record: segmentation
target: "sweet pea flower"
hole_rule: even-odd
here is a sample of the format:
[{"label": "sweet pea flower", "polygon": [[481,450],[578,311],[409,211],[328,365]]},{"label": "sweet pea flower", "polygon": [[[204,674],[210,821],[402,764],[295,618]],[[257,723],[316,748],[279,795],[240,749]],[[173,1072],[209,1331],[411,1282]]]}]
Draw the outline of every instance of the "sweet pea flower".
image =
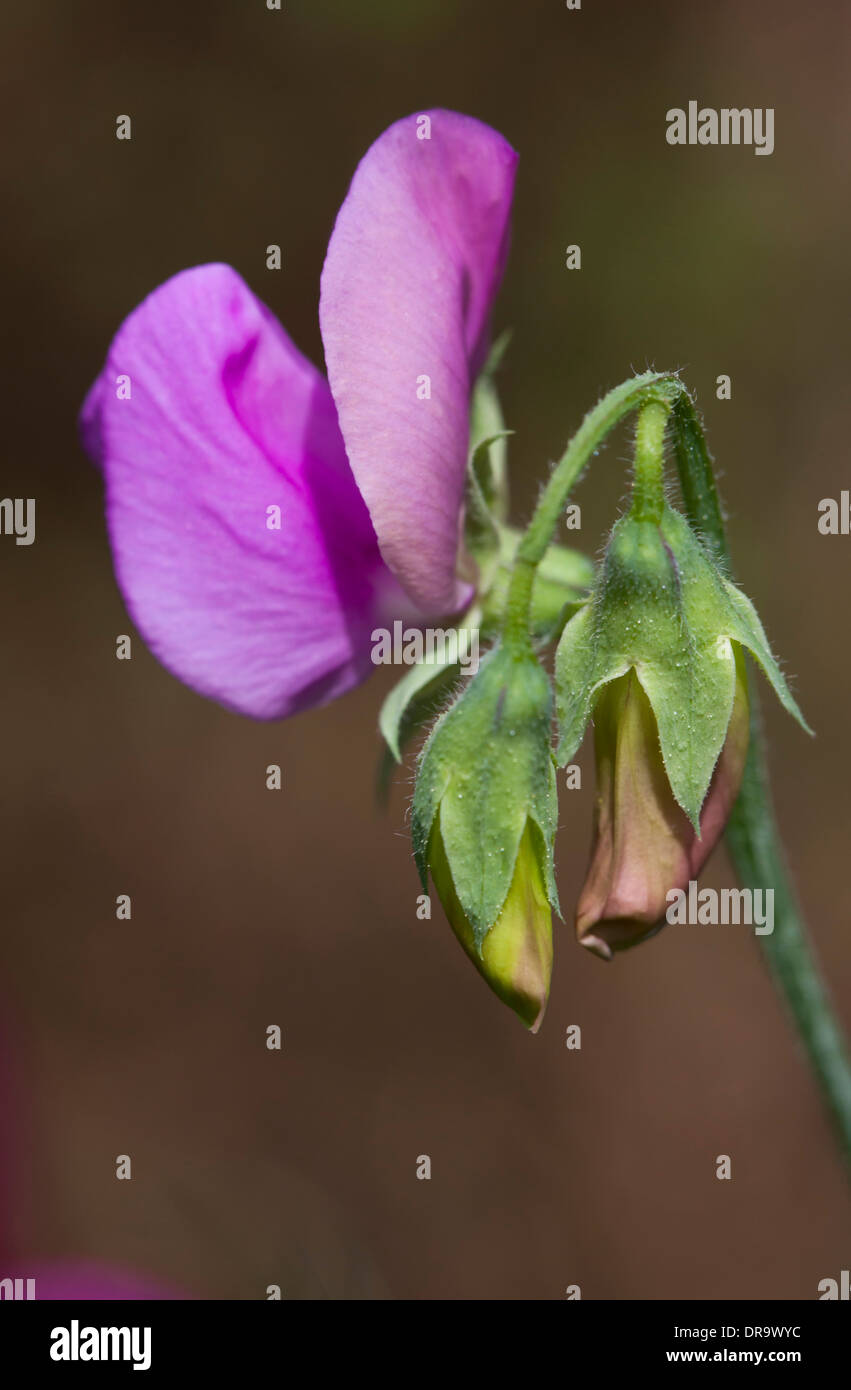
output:
[{"label": "sweet pea flower", "polygon": [[198,692],[250,717],[273,720],[327,702],[359,683],[370,672],[370,633],[398,617],[457,614],[473,597],[460,547],[472,387],[488,350],[490,312],[507,256],[516,154],[500,134],[469,116],[438,110],[398,121],[381,135],[362,159],[336,220],[322,273],[319,312],[328,380],[297,349],[278,322],[231,267],[214,263],[186,270],[156,289],[121,326],[82,410],[84,446],[104,472],[109,533],[119,585],[138,629],[163,665]]}]

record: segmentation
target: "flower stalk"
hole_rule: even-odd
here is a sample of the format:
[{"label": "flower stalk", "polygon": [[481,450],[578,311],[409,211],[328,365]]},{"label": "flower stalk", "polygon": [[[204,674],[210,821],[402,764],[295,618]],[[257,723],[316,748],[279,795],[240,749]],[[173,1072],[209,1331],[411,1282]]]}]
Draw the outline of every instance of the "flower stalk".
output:
[{"label": "flower stalk", "polygon": [[[820,970],[790,878],[772,802],[761,712],[756,692],[752,684],[749,751],[740,792],[731,814],[726,831],[726,846],[742,884],[753,887],[770,882],[775,891],[775,930],[759,939],[772,979],[787,1009],[832,1120],[840,1147],[851,1172],[851,1068],[847,1045]],[[687,393],[676,401],[672,416],[675,458],[687,516],[721,564],[730,569],[729,553],[711,461],[697,414]]]},{"label": "flower stalk", "polygon": [[659,523],[664,510],[664,439],[670,408],[668,401],[651,399],[641,406],[638,412],[635,453],[635,473],[631,509],[631,514],[635,520]]},{"label": "flower stalk", "polygon": [[[712,465],[697,413],[685,387],[674,375],[646,373],[613,389],[590,411],[550,475],[517,553],[506,604],[503,634],[504,645],[520,650],[528,638],[528,616],[535,571],[554,536],[558,520],[576,482],[610,431],[633,410],[639,411],[632,515],[641,519],[658,520],[664,507],[662,439],[670,424],[685,517],[722,573],[731,574],[730,558]],[[775,892],[775,930],[759,939],[774,983],[785,1004],[833,1123],[843,1154],[851,1167],[851,1066],[844,1037],[818,966],[790,880],[772,804],[758,697],[751,681],[750,743],[741,788],[727,824],[726,843],[741,884],[755,888],[769,883]]]},{"label": "flower stalk", "polygon": [[573,488],[594,454],[614,427],[637,407],[648,402],[657,402],[670,407],[685,389],[677,378],[669,374],[649,372],[632,379],[613,389],[587,414],[559,462],[555,466],[543,490],[530,523],[518,548],[506,603],[503,637],[506,644],[523,648],[528,641],[528,616],[535,571],[553,540],[560,517]]}]

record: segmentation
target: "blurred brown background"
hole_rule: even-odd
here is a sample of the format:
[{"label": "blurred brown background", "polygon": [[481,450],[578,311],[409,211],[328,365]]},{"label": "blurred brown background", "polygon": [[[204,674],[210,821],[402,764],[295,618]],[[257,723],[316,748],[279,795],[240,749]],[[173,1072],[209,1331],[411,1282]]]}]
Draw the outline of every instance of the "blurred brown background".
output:
[{"label": "blurred brown background", "polygon": [[[502,388],[512,443],[517,518],[526,517],[543,471],[600,391],[647,365],[686,368],[721,468],[738,577],[757,604],[818,738],[811,742],[766,699],[778,810],[804,906],[841,1014],[851,1024],[847,722],[851,666],[845,623],[851,538],[819,536],[816,504],[847,486],[849,20],[847,7],[781,0],[705,5],[495,0],[289,0],[274,14],[260,1],[32,0],[3,8],[4,495],[37,497],[37,542],[29,549],[2,537],[2,917],[0,991],[23,1108],[2,1118],[23,1162],[12,1200],[16,1248],[36,1255],[98,1255],[206,1297],[262,1298],[272,1282],[288,1297],[557,1298],[578,1282],[585,1298],[815,1298],[818,1281],[848,1267],[851,1239],[847,1190],[819,1101],[747,929],[669,931],[606,968],[558,928],[553,993],[542,1033],[535,1039],[483,987],[441,918],[419,922],[406,819],[411,760],[383,814],[372,799],[377,707],[393,676],[383,672],[341,703],[281,725],[250,724],[183,689],[136,641],[132,663],[114,660],[115,634],[131,630],[112,577],[98,477],[76,443],[75,414],[120,321],[150,289],[183,267],[219,258],[233,264],[318,362],[318,281],[329,231],[359,156],[391,120],[436,104],[470,112],[499,128],[521,153],[512,254],[495,326],[515,328]],[[776,152],[666,146],[665,111],[694,99],[701,104],[776,108]],[[593,776],[585,747],[586,789],[562,796],[557,868],[564,907],[574,904],[588,853]],[[617,442],[581,488],[584,545],[595,553],[623,494],[626,441]],[[729,884],[731,870],[718,852],[704,882]],[[267,763],[283,765],[284,791],[264,790]],[[582,272],[564,270],[564,246],[582,244]],[[283,245],[284,270],[265,271],[267,243]],[[133,1182],[114,1179],[118,1153],[133,1156]],[[119,892],[133,895],[132,922],[114,920]],[[115,116],[132,115],[132,142],[115,141]],[[565,1028],[582,1024],[582,1052],[565,1050]],[[715,377],[731,374],[732,401],[715,401]],[[264,1048],[269,1023],[283,1027],[283,1051]],[[733,1181],[714,1178],[719,1153],[732,1155]],[[432,1156],[432,1182],[414,1178],[420,1153]]]}]

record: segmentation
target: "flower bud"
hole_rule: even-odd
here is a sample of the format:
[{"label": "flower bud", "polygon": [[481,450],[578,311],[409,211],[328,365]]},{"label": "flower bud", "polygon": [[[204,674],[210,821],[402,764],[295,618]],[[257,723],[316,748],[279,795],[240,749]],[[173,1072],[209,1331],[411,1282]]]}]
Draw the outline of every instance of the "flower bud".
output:
[{"label": "flower bud", "polygon": [[476,968],[500,999],[513,1009],[532,1032],[537,1032],[543,1017],[548,997],[553,957],[550,902],[534,846],[531,824],[527,824],[522,836],[512,879],[504,904],[479,949],[473,928],[463,909],[455,889],[437,819],[433,832],[429,852],[429,864],[434,884],[455,934]]},{"label": "flower bud", "polygon": [[594,712],[598,784],[594,845],[589,876],[579,902],[576,931],[584,944],[604,957],[651,934],[664,917],[667,891],[684,886],[698,871],[722,833],[740,785],[748,742],[748,700],[743,648],[754,654],[786,709],[807,727],[770,650],[757,614],[747,598],[725,578],[680,514],[665,505],[658,520],[629,513],[615,525],[590,601],[566,624],[556,656],[556,684],[560,727],[559,762],[570,761]]},{"label": "flower bud", "polygon": [[552,865],[552,847],[556,818],[555,771],[550,747],[551,695],[550,681],[530,649],[519,654],[501,646],[489,652],[462,695],[436,725],[425,746],[418,770],[412,813],[414,851],[424,888],[429,870],[456,936],[488,984],[534,1032],[539,1026],[548,995],[552,959],[551,906],[558,907]]},{"label": "flower bud", "polygon": [[576,929],[579,942],[604,959],[655,934],[664,920],[670,889],[685,888],[697,874],[720,838],[741,784],[749,738],[749,706],[743,654],[736,651],[736,690],[727,735],[700,814],[700,837],[673,796],[660,751],[658,729],[650,702],[633,670],[604,687],[593,710],[597,782],[593,847],[588,875],[577,906]]}]

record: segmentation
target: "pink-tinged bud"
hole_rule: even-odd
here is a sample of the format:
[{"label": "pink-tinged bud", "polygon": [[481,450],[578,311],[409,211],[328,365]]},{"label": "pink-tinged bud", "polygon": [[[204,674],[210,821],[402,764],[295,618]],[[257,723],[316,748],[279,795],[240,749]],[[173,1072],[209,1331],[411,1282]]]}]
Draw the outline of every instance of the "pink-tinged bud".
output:
[{"label": "pink-tinged bud", "polygon": [[733,644],[736,666],[735,694],[727,734],[700,813],[701,838],[674,798],[662,758],[655,714],[634,669],[603,687],[594,714],[597,781],[594,842],[588,876],[577,906],[576,931],[580,943],[604,959],[653,935],[664,923],[670,889],[688,889],[722,834],[742,781],[749,736],[749,706],[743,656],[737,644]]},{"label": "pink-tinged bud", "polygon": [[502,1001],[512,1008],[534,1034],[542,1021],[549,993],[552,965],[551,910],[548,895],[529,821],[522,836],[508,893],[496,920],[485,936],[481,948],[477,946],[472,926],[458,899],[447,860],[438,818],[430,842],[429,861],[432,877],[448,919],[459,941],[479,972]]}]

